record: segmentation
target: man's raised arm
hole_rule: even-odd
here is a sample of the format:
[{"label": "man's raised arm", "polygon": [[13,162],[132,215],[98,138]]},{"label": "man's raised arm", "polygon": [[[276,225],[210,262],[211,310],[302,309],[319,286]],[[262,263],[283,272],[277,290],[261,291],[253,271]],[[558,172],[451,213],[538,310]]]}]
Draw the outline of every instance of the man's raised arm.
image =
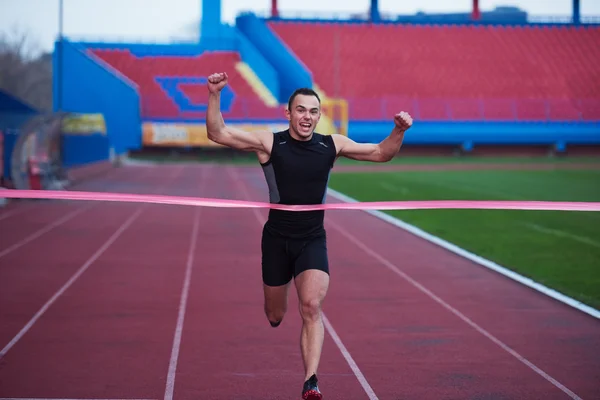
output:
[{"label": "man's raised arm", "polygon": [[220,109],[221,91],[227,83],[228,77],[226,73],[215,73],[208,77],[207,87],[209,92],[208,107],[206,118],[206,125],[208,138],[213,142],[239,150],[269,152],[265,150],[271,147],[267,144],[270,136],[273,135],[269,132],[248,132],[227,126],[224,121]]},{"label": "man's raised arm", "polygon": [[394,116],[394,121],[395,125],[390,135],[378,144],[362,143],[358,143],[347,137],[342,135],[333,135],[335,144],[337,150],[338,156],[343,156],[352,159],[361,161],[382,162],[390,161],[398,152],[403,142],[405,131],[411,127],[413,122],[411,117],[407,112],[402,112]]}]

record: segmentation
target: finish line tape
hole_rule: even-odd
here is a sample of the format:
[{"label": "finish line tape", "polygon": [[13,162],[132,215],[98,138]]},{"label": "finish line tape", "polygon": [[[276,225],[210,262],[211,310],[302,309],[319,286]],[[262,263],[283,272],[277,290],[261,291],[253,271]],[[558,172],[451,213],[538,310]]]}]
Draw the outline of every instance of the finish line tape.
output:
[{"label": "finish line tape", "polygon": [[422,201],[393,201],[334,203],[310,205],[291,205],[273,204],[266,202],[259,202],[225,199],[136,194],[76,191],[26,190],[1,189],[0,198],[41,199],[124,202],[165,204],[223,208],[265,208],[294,211],[333,210],[405,210],[428,209],[487,209],[510,210],[540,210],[563,211],[600,211],[600,202],[569,202],[547,201],[480,201],[458,200]]}]

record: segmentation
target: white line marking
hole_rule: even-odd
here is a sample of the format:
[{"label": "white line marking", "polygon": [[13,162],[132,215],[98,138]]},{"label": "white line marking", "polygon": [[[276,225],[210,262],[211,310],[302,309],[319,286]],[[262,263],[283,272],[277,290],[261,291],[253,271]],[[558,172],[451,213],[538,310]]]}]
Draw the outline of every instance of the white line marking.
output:
[{"label": "white line marking", "polygon": [[409,189],[403,186],[397,185],[399,186],[392,185],[389,183],[384,181],[380,183],[380,186],[384,189],[391,192],[400,193],[403,195],[405,195],[409,193]]},{"label": "white line marking", "polygon": [[77,215],[91,208],[92,204],[81,208],[70,213],[41,229],[27,237],[0,252],[0,258],[30,242],[48,232],[54,228],[64,223],[73,218]]},{"label": "white line marking", "polygon": [[581,243],[593,246],[593,247],[600,248],[600,243],[591,239],[582,236],[576,235],[560,230],[545,227],[537,224],[531,223],[524,223],[523,225],[531,229],[535,230],[539,232],[572,239]]},{"label": "white line marking", "polygon": [[581,398],[514,350],[471,320],[466,316],[443,300],[421,284],[402,271],[396,266],[388,260],[368,247],[353,235],[347,232],[340,226],[332,221],[328,221],[330,225],[358,247],[381,263],[424,293],[465,322],[477,331],[499,346],[510,354],[554,385],[573,399],[581,400]]},{"label": "white line marking", "polygon": [[[350,353],[344,345],[323,311],[323,319],[324,325],[334,342],[345,359],[370,400],[379,400],[372,388],[352,357]],[[234,169],[228,168],[228,171],[235,183],[240,189],[248,200],[252,199],[246,188],[240,179],[238,173]],[[257,209],[253,209],[255,215],[260,225],[264,224],[265,220]]]},{"label": "white line marking", "polygon": [[25,211],[25,207],[21,207],[10,211],[8,211],[2,214],[0,214],[0,220],[6,219],[7,218],[15,214],[18,214]]},{"label": "white line marking", "polygon": [[[388,214],[375,210],[362,210],[367,213],[415,235],[482,266],[495,271],[501,274],[554,299],[562,303],[570,306],[600,320],[600,311],[592,307],[532,280],[496,263],[467,251],[453,244],[402,221]],[[357,200],[329,188],[328,193],[333,197],[346,202],[357,202]]]},{"label": "white line marking", "polygon": [[[199,219],[201,208],[195,208],[193,220],[193,225],[187,259],[185,276],[181,294],[177,321],[174,336],[172,349],[169,366],[165,391],[164,400],[172,400],[175,386],[175,381],[179,354],[181,345],[181,341],[189,292],[196,248],[199,226]],[[203,191],[206,180],[206,169],[202,169],[201,191]]]},{"label": "white line marking", "polygon": [[169,367],[166,386],[164,400],[172,400],[173,396],[178,358],[179,354],[184,321],[187,304],[190,283],[191,279],[192,269],[194,262],[194,256],[196,248],[199,224],[199,217],[200,209],[196,208],[194,216],[193,230],[191,236],[184,282],[180,301],[178,317],[175,332]]},{"label": "white line marking", "polygon": [[323,312],[323,321],[326,328],[342,354],[345,359],[367,395],[371,400],[377,400],[378,398],[370,385],[344,345],[326,316]]},{"label": "white line marking", "polygon": [[142,211],[142,209],[139,209],[121,225],[119,229],[109,238],[101,248],[97,250],[77,272],[53,295],[21,330],[0,352],[0,359],[15,345],[46,311],[89,267],[127,228]]},{"label": "white line marking", "polygon": [[[137,211],[126,220],[119,228],[105,243],[101,248],[97,250],[75,274],[48,300],[32,318],[21,330],[0,352],[0,359],[27,333],[35,323],[47,310],[95,261],[131,224],[141,213],[147,205],[142,205]],[[161,190],[165,187],[183,171],[183,166],[178,167],[164,184],[162,184],[158,190]],[[90,208],[91,207],[85,207],[75,212],[78,213]]]}]

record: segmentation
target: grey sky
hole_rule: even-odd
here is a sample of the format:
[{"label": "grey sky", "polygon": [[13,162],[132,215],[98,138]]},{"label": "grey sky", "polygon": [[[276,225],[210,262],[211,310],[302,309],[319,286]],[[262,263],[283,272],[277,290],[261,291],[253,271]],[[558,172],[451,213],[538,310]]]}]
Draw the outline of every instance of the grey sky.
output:
[{"label": "grey sky", "polygon": [[[201,19],[201,0],[64,0],[64,34],[75,39],[110,41],[163,42],[178,38],[189,37],[190,33],[189,28]],[[58,0],[0,0],[0,32],[9,33],[15,29],[30,34],[32,45],[47,51],[52,48],[52,44],[58,33]],[[332,13],[365,12],[370,4],[370,0],[279,0],[279,8],[282,13]],[[421,0],[417,2],[405,0],[379,0],[382,13],[401,14],[412,14],[418,11],[433,12],[467,12],[471,10],[472,0]],[[520,7],[531,14],[542,15],[569,16],[571,12],[572,0],[480,0],[481,11],[490,10],[499,5],[512,5]],[[241,11],[248,10],[267,13],[270,9],[271,0],[222,0],[222,20],[233,24],[234,17]],[[581,0],[581,15],[600,15],[600,0]]]}]

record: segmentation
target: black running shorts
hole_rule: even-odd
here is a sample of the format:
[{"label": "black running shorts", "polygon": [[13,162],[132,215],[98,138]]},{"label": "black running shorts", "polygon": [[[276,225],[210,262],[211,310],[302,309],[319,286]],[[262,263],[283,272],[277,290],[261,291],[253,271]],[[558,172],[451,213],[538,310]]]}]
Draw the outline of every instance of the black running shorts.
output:
[{"label": "black running shorts", "polygon": [[263,229],[261,245],[262,253],[262,277],[265,284],[269,286],[279,286],[287,284],[291,279],[296,277],[302,272],[309,269],[316,269],[321,270],[329,274],[328,257],[326,243],[326,234],[321,234],[313,238],[305,239],[297,239],[281,237],[270,233],[267,229]]}]

